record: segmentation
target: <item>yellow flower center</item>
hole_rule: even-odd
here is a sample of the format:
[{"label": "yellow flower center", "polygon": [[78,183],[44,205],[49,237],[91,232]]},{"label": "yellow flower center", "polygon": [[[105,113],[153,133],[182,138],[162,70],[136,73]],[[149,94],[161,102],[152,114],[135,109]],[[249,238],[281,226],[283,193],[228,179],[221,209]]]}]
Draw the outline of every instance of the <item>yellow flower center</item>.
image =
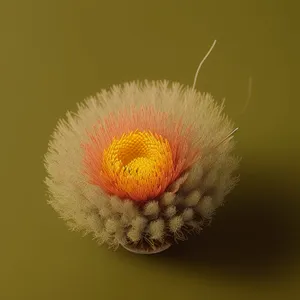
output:
[{"label": "yellow flower center", "polygon": [[121,138],[113,140],[111,144],[105,149],[103,154],[102,169],[104,173],[110,179],[117,190],[135,200],[145,200],[156,196],[161,190],[165,189],[173,173],[173,166],[172,153],[169,142],[161,136],[148,131],[141,131],[137,130],[127,134],[123,134]]}]

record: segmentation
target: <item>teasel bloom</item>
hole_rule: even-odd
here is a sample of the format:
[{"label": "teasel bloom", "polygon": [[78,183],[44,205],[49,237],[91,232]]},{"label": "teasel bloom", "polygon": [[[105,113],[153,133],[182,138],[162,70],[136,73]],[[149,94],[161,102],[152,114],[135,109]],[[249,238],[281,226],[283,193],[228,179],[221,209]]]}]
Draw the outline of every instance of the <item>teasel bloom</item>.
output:
[{"label": "teasel bloom", "polygon": [[218,104],[209,93],[201,93],[194,88],[166,81],[145,81],[143,82],[131,82],[113,86],[108,90],[104,90],[79,105],[76,113],[68,112],[65,118],[59,121],[50,140],[45,159],[47,174],[45,181],[48,188],[49,202],[71,229],[87,234],[91,233],[98,242],[116,248],[120,245],[131,251],[139,253],[155,253],[166,249],[175,242],[187,239],[190,233],[199,233],[210,222],[216,209],[224,203],[225,196],[233,189],[238,181],[237,169],[240,159],[233,154],[235,145],[233,134],[236,130],[232,122],[224,113],[224,103]]}]

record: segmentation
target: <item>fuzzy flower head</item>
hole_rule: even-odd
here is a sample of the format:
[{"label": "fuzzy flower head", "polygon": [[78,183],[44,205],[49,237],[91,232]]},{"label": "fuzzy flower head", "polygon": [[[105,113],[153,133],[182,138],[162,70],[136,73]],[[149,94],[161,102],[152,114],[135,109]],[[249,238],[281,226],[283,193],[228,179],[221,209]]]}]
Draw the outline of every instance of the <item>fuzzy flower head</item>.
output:
[{"label": "fuzzy flower head", "polygon": [[224,139],[234,128],[232,123],[223,112],[224,107],[215,102],[211,95],[198,92],[193,88],[185,87],[177,83],[170,83],[165,81],[127,83],[105,90],[78,106],[77,114],[68,113],[65,119],[59,121],[51,140],[45,158],[45,163],[48,174],[46,181],[49,191],[49,202],[54,208],[67,222],[72,229],[92,233],[98,241],[116,247],[120,244],[128,248],[148,251],[168,246],[175,240],[186,238],[188,233],[198,232],[210,221],[215,209],[221,205],[226,194],[230,192],[237,182],[236,170],[238,166],[238,160],[232,153],[234,146],[233,139]]},{"label": "fuzzy flower head", "polygon": [[84,145],[85,151],[85,160],[86,172],[90,178],[90,182],[100,187],[108,194],[143,202],[154,198],[162,194],[170,184],[176,180],[196,159],[200,149],[192,145],[190,128],[184,128],[181,120],[176,121],[170,115],[155,110],[152,106],[138,108],[132,107],[128,110],[119,112],[118,114],[112,114],[104,120],[103,124],[96,125],[92,133],[89,134],[90,139],[88,143]]}]

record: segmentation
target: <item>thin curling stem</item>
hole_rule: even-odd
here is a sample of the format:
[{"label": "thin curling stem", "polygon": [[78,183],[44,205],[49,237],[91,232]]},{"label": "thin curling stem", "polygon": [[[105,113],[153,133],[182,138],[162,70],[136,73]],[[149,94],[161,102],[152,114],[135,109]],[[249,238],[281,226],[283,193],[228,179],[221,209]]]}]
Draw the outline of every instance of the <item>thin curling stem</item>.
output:
[{"label": "thin curling stem", "polygon": [[192,88],[193,89],[195,89],[196,84],[199,72],[203,64],[207,58],[210,54],[214,47],[216,43],[216,41],[215,39],[212,45],[207,53],[200,63],[198,67],[194,78],[194,82]]}]

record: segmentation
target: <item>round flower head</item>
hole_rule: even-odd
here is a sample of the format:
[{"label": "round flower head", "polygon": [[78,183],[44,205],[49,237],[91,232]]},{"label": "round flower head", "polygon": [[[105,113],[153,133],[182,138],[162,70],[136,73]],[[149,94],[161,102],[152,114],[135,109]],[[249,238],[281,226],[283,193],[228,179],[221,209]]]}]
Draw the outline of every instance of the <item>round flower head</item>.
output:
[{"label": "round flower head", "polygon": [[223,105],[218,105],[209,94],[202,94],[191,88],[176,83],[147,81],[126,83],[103,91],[79,106],[76,114],[67,113],[66,119],[60,120],[53,134],[45,160],[48,176],[46,180],[49,189],[50,203],[72,228],[93,234],[100,243],[107,243],[112,246],[122,245],[138,249],[148,249],[162,247],[175,240],[186,238],[188,233],[197,232],[210,220],[215,209],[221,205],[225,196],[235,185],[237,178],[234,173],[238,165],[238,160],[232,153],[234,143],[232,139],[225,139],[233,129],[233,125],[223,113]]},{"label": "round flower head", "polygon": [[210,221],[214,212],[223,202],[225,197],[239,180],[235,174],[239,160],[233,155],[234,143],[232,134],[235,130],[232,123],[223,112],[224,105],[216,103],[210,94],[201,93],[192,88],[164,81],[126,83],[103,91],[78,105],[77,113],[67,113],[66,118],[60,120],[52,136],[45,158],[45,164],[48,174],[46,180],[49,192],[49,202],[72,229],[90,233],[101,243],[105,243],[113,247],[120,245],[132,251],[142,253],[153,253],[168,248],[174,241],[186,239],[189,233],[198,232]]}]

